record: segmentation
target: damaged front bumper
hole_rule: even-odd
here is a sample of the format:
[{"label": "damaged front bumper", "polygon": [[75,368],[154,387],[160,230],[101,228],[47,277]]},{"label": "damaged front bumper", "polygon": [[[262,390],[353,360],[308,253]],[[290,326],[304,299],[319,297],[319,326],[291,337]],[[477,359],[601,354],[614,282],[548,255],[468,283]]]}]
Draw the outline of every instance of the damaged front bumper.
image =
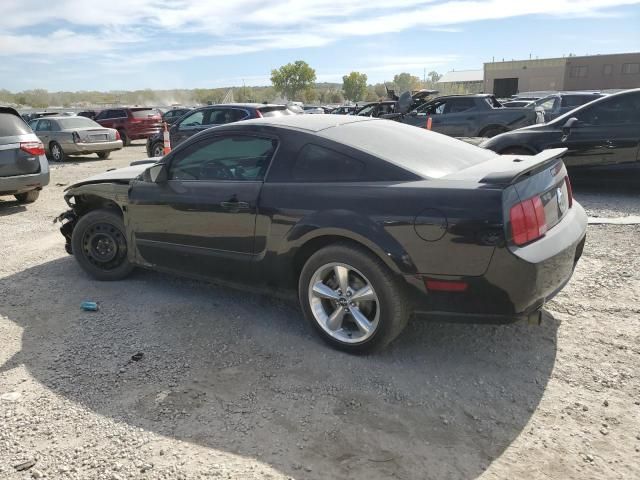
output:
[{"label": "damaged front bumper", "polygon": [[54,219],[54,223],[61,223],[60,232],[65,238],[65,249],[69,254],[73,254],[72,247],[72,234],[78,219],[78,216],[74,210],[71,209],[64,212]]}]

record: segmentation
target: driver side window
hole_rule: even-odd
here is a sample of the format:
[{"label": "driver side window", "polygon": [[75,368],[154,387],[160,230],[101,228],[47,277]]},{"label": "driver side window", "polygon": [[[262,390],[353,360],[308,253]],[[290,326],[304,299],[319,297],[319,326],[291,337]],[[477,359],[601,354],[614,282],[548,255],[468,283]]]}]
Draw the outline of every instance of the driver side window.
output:
[{"label": "driver side window", "polygon": [[275,139],[236,134],[232,135],[204,139],[192,145],[179,154],[171,163],[169,175],[170,180],[193,181],[201,180],[214,181],[262,181],[278,143]]},{"label": "driver side window", "polygon": [[180,122],[179,128],[183,129],[188,128],[193,128],[201,126],[203,123],[204,115],[204,111],[197,111],[187,117]]}]

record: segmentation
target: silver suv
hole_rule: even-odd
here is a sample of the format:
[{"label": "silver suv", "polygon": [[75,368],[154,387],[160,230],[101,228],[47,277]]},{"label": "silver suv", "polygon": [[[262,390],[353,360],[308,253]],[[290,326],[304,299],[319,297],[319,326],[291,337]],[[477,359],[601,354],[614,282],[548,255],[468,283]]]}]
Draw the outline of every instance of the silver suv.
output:
[{"label": "silver suv", "polygon": [[34,203],[38,197],[40,190],[49,183],[49,167],[43,144],[24,121],[15,109],[7,107],[0,107],[0,195],[14,195],[17,200],[22,203]]}]

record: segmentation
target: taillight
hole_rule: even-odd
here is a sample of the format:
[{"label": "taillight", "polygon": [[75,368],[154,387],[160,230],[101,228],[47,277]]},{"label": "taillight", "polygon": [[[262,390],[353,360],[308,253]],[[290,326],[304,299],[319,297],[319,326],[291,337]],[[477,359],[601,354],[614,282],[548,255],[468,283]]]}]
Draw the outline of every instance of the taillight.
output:
[{"label": "taillight", "polygon": [[511,232],[513,240],[516,245],[522,245],[535,240],[543,236],[547,231],[546,217],[543,204],[540,196],[535,196],[513,206],[510,211]]},{"label": "taillight", "polygon": [[36,156],[45,155],[44,145],[40,142],[20,142],[20,149],[25,152],[31,155]]},{"label": "taillight", "polygon": [[116,130],[115,135],[115,139],[117,140],[121,140],[121,136],[118,130]]},{"label": "taillight", "polygon": [[568,204],[569,208],[571,208],[573,203],[573,197],[572,188],[570,180],[568,176],[565,177],[565,182],[567,190],[568,198]]},{"label": "taillight", "polygon": [[256,110],[256,117],[259,118],[263,118],[263,116],[260,110]]},{"label": "taillight", "polygon": [[77,132],[73,132],[72,134],[73,142],[76,143],[80,143],[81,140],[79,134]]}]

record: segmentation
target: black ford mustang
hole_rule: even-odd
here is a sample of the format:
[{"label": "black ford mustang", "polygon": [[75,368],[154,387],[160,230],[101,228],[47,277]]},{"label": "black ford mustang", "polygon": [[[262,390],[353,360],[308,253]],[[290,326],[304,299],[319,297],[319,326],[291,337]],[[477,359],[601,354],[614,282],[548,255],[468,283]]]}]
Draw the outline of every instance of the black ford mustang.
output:
[{"label": "black ford mustang", "polygon": [[391,121],[350,116],[308,115],[252,120],[209,129],[187,140],[156,164],[143,163],[99,175],[67,188],[65,199],[72,209],[60,215],[68,250],[88,273],[99,280],[122,280],[136,265],[201,277],[218,277],[238,283],[256,282],[271,287],[296,289],[305,315],[322,337],[332,345],[353,353],[385,346],[402,331],[411,312],[425,312],[435,318],[459,318],[480,321],[507,321],[522,318],[537,318],[544,303],[567,283],[582,252],[587,222],[583,208],[573,200],[560,148],[529,157],[502,156],[441,135]]}]

